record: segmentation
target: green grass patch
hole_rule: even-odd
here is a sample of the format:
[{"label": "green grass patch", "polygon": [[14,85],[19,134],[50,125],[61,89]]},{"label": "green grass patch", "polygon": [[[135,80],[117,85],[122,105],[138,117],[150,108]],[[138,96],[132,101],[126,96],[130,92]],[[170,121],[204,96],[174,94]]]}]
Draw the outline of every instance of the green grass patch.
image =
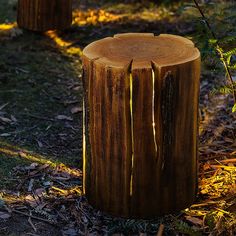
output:
[{"label": "green grass patch", "polygon": [[0,184],[0,188],[2,188],[13,187],[10,185],[14,182],[13,181],[11,178],[11,173],[14,167],[19,166],[26,165],[30,163],[30,162],[19,157],[12,157],[11,155],[7,155],[2,153],[0,153],[0,180],[1,178]]}]

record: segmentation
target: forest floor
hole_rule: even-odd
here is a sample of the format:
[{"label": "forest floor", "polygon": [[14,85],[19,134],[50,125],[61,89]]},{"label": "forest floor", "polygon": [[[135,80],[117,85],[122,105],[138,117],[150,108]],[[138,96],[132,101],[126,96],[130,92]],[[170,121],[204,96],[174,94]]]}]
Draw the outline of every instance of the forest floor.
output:
[{"label": "forest floor", "polygon": [[71,28],[63,32],[52,31],[41,34],[19,29],[16,25],[16,1],[1,0],[0,17],[0,180],[0,235],[22,236],[27,235],[55,236],[60,235],[68,236],[85,235],[156,235],[160,225],[164,226],[164,235],[236,235],[236,114],[231,112],[233,101],[231,95],[214,94],[210,93],[215,87],[221,85],[224,78],[223,73],[216,73],[203,64],[201,80],[199,123],[199,193],[195,204],[189,208],[174,215],[168,215],[151,221],[115,218],[106,215],[92,208],[82,194],[82,103],[81,62],[80,58],[83,48],[94,40],[122,32],[152,32],[156,34],[167,33],[188,36],[198,44],[194,25],[182,18],[179,5],[170,6],[150,4],[110,4],[90,5],[74,3],[73,24]]}]

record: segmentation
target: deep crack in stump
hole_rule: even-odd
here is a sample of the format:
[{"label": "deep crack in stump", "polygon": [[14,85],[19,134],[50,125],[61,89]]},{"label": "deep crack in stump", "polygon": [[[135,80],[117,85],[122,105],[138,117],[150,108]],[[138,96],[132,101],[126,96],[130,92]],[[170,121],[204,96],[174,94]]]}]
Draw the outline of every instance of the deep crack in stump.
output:
[{"label": "deep crack in stump", "polygon": [[187,207],[194,201],[197,187],[197,140],[198,124],[197,120],[200,70],[200,53],[191,41],[182,37],[171,35],[138,34],[120,34],[97,41],[86,47],[83,52],[84,76],[83,74],[85,112],[84,117],[84,191],[90,203],[97,208],[115,215],[129,217],[151,218],[159,215],[176,211]]}]

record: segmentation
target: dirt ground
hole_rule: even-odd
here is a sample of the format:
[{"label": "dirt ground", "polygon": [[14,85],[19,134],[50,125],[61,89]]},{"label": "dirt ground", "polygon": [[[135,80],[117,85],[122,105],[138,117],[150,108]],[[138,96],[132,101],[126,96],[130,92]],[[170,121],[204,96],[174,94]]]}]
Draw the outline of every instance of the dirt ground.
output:
[{"label": "dirt ground", "polygon": [[235,231],[236,203],[235,199],[236,189],[236,171],[235,162],[227,160],[236,158],[236,131],[235,114],[231,112],[232,100],[231,95],[211,95],[210,91],[217,85],[222,84],[223,73],[215,73],[204,65],[202,70],[201,83],[199,123],[199,159],[200,163],[199,182],[199,194],[196,204],[189,210],[159,218],[151,221],[113,218],[92,208],[82,194],[82,97],[83,93],[81,80],[82,68],[80,57],[84,47],[95,40],[121,32],[152,32],[156,34],[165,33],[177,34],[190,37],[196,42],[194,25],[185,20],[181,15],[181,6],[177,4],[169,6],[148,3],[144,4],[96,3],[73,1],[73,22],[72,27],[63,32],[52,31],[44,33],[36,33],[19,29],[16,25],[16,1],[0,0],[2,4],[0,11],[0,180],[0,235],[19,236],[30,235],[34,236],[61,235],[65,236],[88,235],[156,235],[161,223],[165,226],[164,235],[220,235],[234,235]]}]

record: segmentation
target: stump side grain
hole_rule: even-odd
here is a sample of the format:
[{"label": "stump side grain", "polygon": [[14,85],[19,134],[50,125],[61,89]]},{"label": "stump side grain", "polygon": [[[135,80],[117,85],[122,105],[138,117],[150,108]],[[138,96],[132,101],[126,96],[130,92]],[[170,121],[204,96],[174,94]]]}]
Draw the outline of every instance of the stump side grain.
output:
[{"label": "stump side grain", "polygon": [[182,37],[173,35],[133,34],[120,34],[97,41],[91,44],[84,49],[82,58],[85,72],[83,76],[85,107],[85,132],[86,150],[84,160],[84,175],[85,193],[90,203],[96,208],[117,216],[144,218],[151,218],[183,209],[189,206],[194,201],[197,187],[197,162],[198,106],[200,67],[200,53],[191,41]]},{"label": "stump side grain", "polygon": [[18,0],[17,15],[17,22],[20,28],[35,31],[43,32],[49,30],[63,30],[71,26],[72,18],[72,0]]}]

